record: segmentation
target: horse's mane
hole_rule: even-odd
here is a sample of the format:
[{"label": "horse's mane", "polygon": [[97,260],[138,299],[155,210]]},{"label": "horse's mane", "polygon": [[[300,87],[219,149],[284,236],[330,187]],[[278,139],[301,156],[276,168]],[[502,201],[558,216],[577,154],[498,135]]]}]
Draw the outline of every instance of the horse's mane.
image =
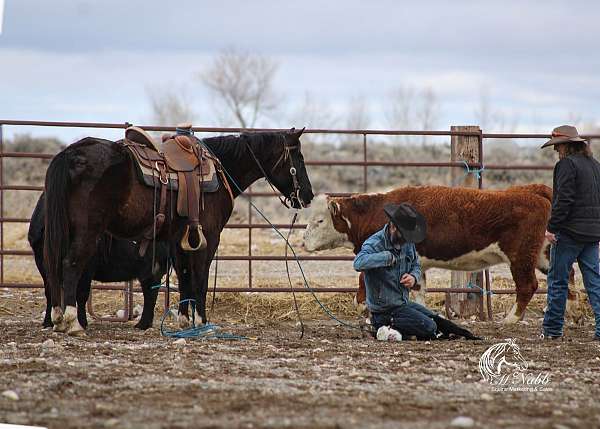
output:
[{"label": "horse's mane", "polygon": [[243,142],[247,141],[251,146],[258,145],[258,146],[271,141],[277,137],[282,136],[282,133],[276,132],[253,132],[251,133],[243,133],[239,135],[230,135],[204,138],[202,141],[217,157],[223,161],[224,159],[233,160],[241,159],[247,152],[247,145]]}]

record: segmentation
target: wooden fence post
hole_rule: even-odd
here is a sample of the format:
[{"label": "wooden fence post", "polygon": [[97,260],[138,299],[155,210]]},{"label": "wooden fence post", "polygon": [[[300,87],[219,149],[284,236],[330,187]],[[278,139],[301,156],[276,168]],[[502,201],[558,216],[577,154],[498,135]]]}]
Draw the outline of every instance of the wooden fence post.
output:
[{"label": "wooden fence post", "polygon": [[[446,312],[448,317],[469,317],[473,315],[481,314],[483,302],[479,293],[479,289],[474,288],[474,293],[446,293]],[[479,147],[479,136],[457,136],[451,136],[451,162],[479,163]],[[469,272],[453,271],[451,274],[451,288],[465,288],[470,282],[483,287],[483,272]],[[478,187],[478,178],[477,174],[468,174],[466,166],[464,167],[454,167],[450,169],[451,173],[451,186],[468,187]],[[481,132],[479,126],[452,126],[451,131]]]}]

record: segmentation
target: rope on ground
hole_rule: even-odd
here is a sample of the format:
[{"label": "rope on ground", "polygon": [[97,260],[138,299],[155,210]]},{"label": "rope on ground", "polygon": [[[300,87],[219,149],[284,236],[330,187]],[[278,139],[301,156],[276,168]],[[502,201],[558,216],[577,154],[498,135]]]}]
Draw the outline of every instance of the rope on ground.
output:
[{"label": "rope on ground", "polygon": [[[164,323],[170,310],[166,310],[161,319],[160,328],[161,335],[166,337],[180,339],[210,339],[233,340],[247,340],[252,338],[240,335],[233,334],[219,331],[221,329],[218,325],[210,323],[200,326],[193,326],[189,328],[175,331],[172,331],[165,329]],[[192,314],[195,313],[195,299],[186,299],[182,301],[179,301],[178,305],[189,301],[192,305]],[[194,316],[192,316],[192,325],[194,325]]]},{"label": "rope on ground", "polygon": [[[247,199],[249,203],[254,209],[284,241],[293,255],[302,277],[305,288],[310,292],[313,298],[321,308],[326,315],[343,326],[363,332],[363,328],[361,326],[352,324],[339,319],[333,314],[331,310],[324,305],[319,299],[314,291],[309,285],[301,263],[293,247],[285,236],[281,232],[264,214],[250,199]],[[244,192],[224,167],[223,170],[241,195]]]}]

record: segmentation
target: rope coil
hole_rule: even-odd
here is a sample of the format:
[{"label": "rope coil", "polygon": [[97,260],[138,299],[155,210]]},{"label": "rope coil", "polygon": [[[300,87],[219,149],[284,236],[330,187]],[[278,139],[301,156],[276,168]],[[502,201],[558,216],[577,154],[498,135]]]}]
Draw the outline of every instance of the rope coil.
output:
[{"label": "rope coil", "polygon": [[463,163],[466,170],[465,175],[473,174],[478,181],[481,177],[485,169],[485,166],[483,165],[479,168],[471,168],[467,162],[463,160],[464,161],[460,161]]}]

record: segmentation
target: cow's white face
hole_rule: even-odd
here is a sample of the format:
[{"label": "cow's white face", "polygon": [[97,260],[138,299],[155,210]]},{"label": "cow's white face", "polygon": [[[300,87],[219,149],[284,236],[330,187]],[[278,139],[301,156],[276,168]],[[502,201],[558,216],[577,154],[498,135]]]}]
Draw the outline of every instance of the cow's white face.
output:
[{"label": "cow's white face", "polygon": [[311,252],[319,250],[330,249],[341,247],[346,247],[353,248],[353,246],[349,241],[348,236],[344,233],[340,233],[335,229],[332,216],[331,208],[339,210],[335,202],[329,204],[325,195],[321,195],[314,198],[310,210],[310,215],[304,235],[304,243],[305,249]]}]

